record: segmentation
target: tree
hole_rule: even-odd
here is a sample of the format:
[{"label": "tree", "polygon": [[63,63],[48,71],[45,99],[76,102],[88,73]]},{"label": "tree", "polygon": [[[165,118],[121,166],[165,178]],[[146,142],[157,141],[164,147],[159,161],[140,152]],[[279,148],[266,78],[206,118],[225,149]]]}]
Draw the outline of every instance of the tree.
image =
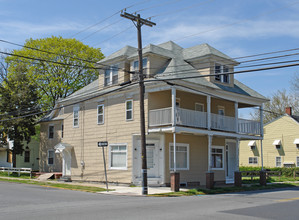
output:
[{"label": "tree", "polygon": [[[267,97],[271,100],[269,102],[265,103],[264,107],[263,118],[263,122],[264,124],[269,122],[278,117],[285,114],[285,108],[288,107],[292,107],[294,114],[299,113],[299,104],[295,95],[289,94],[287,94],[286,90],[281,91],[279,90],[270,97]],[[260,111],[255,111],[252,115],[251,113],[252,118],[258,121],[260,117],[259,112]]]},{"label": "tree", "polygon": [[5,61],[5,57],[6,58],[3,54],[0,54],[0,82],[1,84],[4,80],[5,79],[7,78],[8,65]]},{"label": "tree", "polygon": [[[16,70],[15,74],[9,76],[4,80],[0,86],[0,121],[2,144],[7,144],[7,138],[14,141],[13,148],[13,166],[16,167],[16,155],[23,153],[23,144],[25,141],[29,143],[31,139],[31,136],[35,134],[35,125],[37,116],[33,113],[40,112],[37,102],[38,99],[37,90],[33,85],[29,83],[29,79],[26,74],[26,68],[19,65]],[[29,115],[30,112],[33,115]]]},{"label": "tree", "polygon": [[64,98],[97,79],[99,73],[97,69],[95,69],[95,63],[104,57],[100,49],[92,48],[75,39],[64,39],[61,37],[56,37],[52,36],[51,38],[37,39],[36,40],[30,39],[26,41],[24,48],[13,51],[13,55],[7,57],[6,61],[9,63],[8,74],[11,75],[15,75],[21,65],[25,68],[30,84],[34,84],[37,89],[40,104],[43,110],[47,110],[55,106],[55,101],[61,98]]}]

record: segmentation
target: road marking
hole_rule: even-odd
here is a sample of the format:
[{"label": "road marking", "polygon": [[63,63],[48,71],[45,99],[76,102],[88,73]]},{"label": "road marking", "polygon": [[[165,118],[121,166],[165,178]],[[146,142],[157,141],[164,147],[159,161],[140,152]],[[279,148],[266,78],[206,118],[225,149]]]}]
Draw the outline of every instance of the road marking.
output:
[{"label": "road marking", "polygon": [[295,197],[295,198],[284,199],[278,200],[276,201],[281,202],[285,202],[292,201],[299,200],[299,197]]}]

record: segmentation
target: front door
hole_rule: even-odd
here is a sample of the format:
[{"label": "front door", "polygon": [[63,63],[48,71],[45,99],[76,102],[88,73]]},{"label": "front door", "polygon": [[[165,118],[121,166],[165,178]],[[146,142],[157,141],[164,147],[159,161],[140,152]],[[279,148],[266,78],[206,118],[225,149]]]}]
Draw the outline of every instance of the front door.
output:
[{"label": "front door", "polygon": [[227,142],[226,146],[225,147],[225,164],[226,178],[227,182],[229,181],[233,181],[234,179],[234,174],[236,167],[236,143],[232,142]]},{"label": "front door", "polygon": [[158,167],[159,163],[158,158],[158,153],[156,144],[152,143],[148,144],[146,144],[146,150],[147,162],[147,166],[148,178],[153,178],[158,177]]}]

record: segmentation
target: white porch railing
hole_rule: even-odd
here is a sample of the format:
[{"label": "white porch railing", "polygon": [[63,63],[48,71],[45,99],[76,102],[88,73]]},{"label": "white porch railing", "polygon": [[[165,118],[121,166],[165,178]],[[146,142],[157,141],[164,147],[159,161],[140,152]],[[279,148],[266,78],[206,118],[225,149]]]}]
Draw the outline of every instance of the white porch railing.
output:
[{"label": "white porch railing", "polygon": [[233,117],[225,116],[211,113],[211,128],[214,129],[218,130],[229,131],[233,132],[236,131],[235,124],[235,118]]},{"label": "white porch railing", "polygon": [[161,109],[151,110],[149,112],[149,126],[160,126],[172,124],[172,114],[171,112],[172,108],[171,107],[169,108],[165,108]]},{"label": "white porch railing", "polygon": [[19,177],[21,173],[28,173],[30,174],[30,178],[32,178],[32,168],[18,168],[4,167],[0,167],[0,173],[1,171],[4,172],[8,172],[8,176],[10,176],[10,173],[17,172]]},{"label": "white porch railing", "polygon": [[207,128],[207,113],[205,112],[203,112],[191,110],[179,108],[177,108],[176,115],[176,124],[193,127],[203,128]]},{"label": "white porch railing", "polygon": [[[179,125],[198,128],[207,128],[207,112],[202,112],[180,108],[176,108],[175,118],[176,120],[176,124]],[[171,107],[167,108],[159,109],[149,111],[149,126],[152,127],[170,125],[172,124],[172,108]],[[211,129],[219,130],[223,131],[236,132],[236,128],[235,117],[224,116],[216,114],[211,113]],[[238,133],[242,134],[259,135],[261,134],[260,122],[242,119],[238,119]]]},{"label": "white porch railing", "polygon": [[238,119],[238,129],[239,133],[244,134],[260,135],[261,133],[261,126],[260,122],[256,121],[254,121],[243,119]]}]

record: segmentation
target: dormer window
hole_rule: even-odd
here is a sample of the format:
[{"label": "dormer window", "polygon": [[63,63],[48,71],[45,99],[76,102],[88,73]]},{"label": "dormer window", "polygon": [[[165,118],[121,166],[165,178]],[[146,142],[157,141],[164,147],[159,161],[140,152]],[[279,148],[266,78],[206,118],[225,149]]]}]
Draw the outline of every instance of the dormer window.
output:
[{"label": "dormer window", "polygon": [[104,86],[113,85],[118,83],[118,65],[113,65],[111,66],[105,70],[104,82]]},{"label": "dormer window", "polygon": [[218,81],[224,83],[229,83],[229,74],[225,74],[223,73],[228,73],[229,71],[229,67],[224,65],[218,64],[220,63],[215,63],[215,81]]},{"label": "dormer window", "polygon": [[[133,62],[133,71],[139,71],[139,61],[137,60]],[[143,69],[147,68],[147,58],[143,58],[142,60],[143,62],[142,63],[143,65]]]}]

